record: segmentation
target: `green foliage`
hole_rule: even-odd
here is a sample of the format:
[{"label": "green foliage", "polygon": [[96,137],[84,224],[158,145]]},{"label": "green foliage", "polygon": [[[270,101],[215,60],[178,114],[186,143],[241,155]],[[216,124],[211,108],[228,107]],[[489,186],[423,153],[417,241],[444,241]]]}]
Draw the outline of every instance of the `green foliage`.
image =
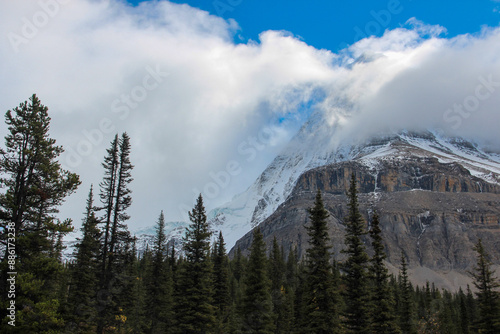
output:
[{"label": "green foliage", "polygon": [[318,190],[315,201],[314,206],[308,210],[309,214],[310,224],[306,228],[309,238],[309,247],[307,250],[307,254],[305,276],[305,319],[304,330],[309,332],[320,333],[338,333],[340,329],[338,285],[334,278],[331,265],[330,240],[328,233],[327,219],[329,215],[324,206],[320,191]]},{"label": "green foliage", "polygon": [[364,245],[361,239],[362,235],[366,234],[364,225],[364,221],[359,209],[355,175],[352,173],[348,197],[348,216],[345,218],[346,232],[345,240],[346,248],[343,252],[347,255],[347,259],[343,265],[345,273],[346,291],[345,290],[346,304],[345,316],[347,329],[354,333],[368,333],[370,330],[370,294],[368,276],[368,265],[369,259]]},{"label": "green foliage", "polygon": [[6,113],[6,123],[8,127],[8,133],[5,137],[5,149],[0,149],[0,187],[6,190],[0,196],[0,243],[6,247],[9,233],[15,232],[15,245],[16,257],[14,269],[7,270],[7,252],[3,252],[1,263],[2,279],[0,283],[1,304],[0,316],[5,320],[6,313],[7,271],[19,272],[16,281],[16,294],[17,322],[15,330],[22,333],[33,332],[58,332],[64,325],[59,309],[60,284],[65,278],[64,268],[60,262],[62,247],[62,237],[72,230],[71,220],[59,221],[56,216],[60,206],[68,195],[74,192],[80,183],[78,175],[62,169],[57,157],[63,152],[62,147],[55,145],[56,141],[49,137],[50,118],[47,107],[43,105],[36,95]]},{"label": "green foliage", "polygon": [[371,280],[371,284],[372,296],[371,305],[372,333],[399,333],[400,331],[397,325],[395,313],[395,302],[389,287],[388,279],[389,277],[388,271],[383,262],[386,258],[380,226],[378,214],[375,213],[372,219],[370,233],[374,254],[370,262],[369,272]]},{"label": "green foliage", "polygon": [[213,269],[214,279],[213,277],[214,293],[214,305],[216,308],[216,329],[214,332],[219,333],[223,333],[227,332],[230,315],[229,308],[231,303],[229,287],[229,261],[226,252],[225,243],[221,232],[220,231],[217,241],[214,246]]},{"label": "green foliage", "polygon": [[245,284],[245,288],[243,298],[241,314],[242,322],[242,333],[250,333],[269,334],[274,332],[274,322],[272,310],[272,301],[270,293],[270,283],[267,270],[268,267],[266,253],[266,248],[260,228],[256,228],[253,233],[253,237],[249,259],[246,274],[244,278]]},{"label": "green foliage", "polygon": [[[6,122],[9,132],[5,138],[6,149],[1,149],[0,170],[0,183],[7,191],[0,195],[0,227],[2,227],[1,240],[5,241],[5,227],[10,222],[14,223],[18,239],[36,234],[43,238],[49,237],[52,232],[58,232],[55,214],[59,213],[58,208],[67,196],[74,192],[80,183],[78,175],[62,169],[57,157],[63,152],[63,148],[55,145],[55,140],[49,137],[50,118],[48,114],[48,108],[42,104],[36,95],[32,95],[30,102],[26,101],[22,103],[12,111],[6,111]],[[20,249],[18,255],[20,260],[32,250],[28,247],[27,249]]]},{"label": "green foliage", "polygon": [[200,194],[193,209],[189,213],[191,224],[186,230],[186,234],[184,238],[184,246],[185,260],[178,270],[177,289],[176,293],[177,301],[175,309],[176,319],[176,328],[179,333],[205,333],[212,329],[215,323],[215,307],[213,303],[213,295],[212,264],[210,260],[210,241],[211,233],[205,212],[202,196]]},{"label": "green foliage", "polygon": [[477,263],[474,269],[474,272],[471,273],[474,279],[474,285],[477,290],[476,294],[479,313],[479,317],[476,322],[475,327],[481,333],[493,334],[494,333],[500,333],[500,294],[497,290],[500,286],[500,285],[494,275],[494,271],[490,268],[492,264],[488,254],[484,248],[480,238],[474,249],[477,253]]},{"label": "green foliage", "polygon": [[126,212],[132,201],[129,185],[132,180],[131,171],[134,167],[130,161],[130,137],[124,132],[120,138],[116,135],[109,149],[102,165],[104,169],[104,178],[100,185],[100,198],[103,205],[97,209],[104,212],[102,219],[104,234],[102,243],[99,276],[98,321],[97,332],[102,333],[108,328],[120,327],[122,322],[122,307],[119,296],[129,284],[131,277],[130,273],[126,273],[128,253],[132,239],[125,223],[129,218]]},{"label": "green foliage", "polygon": [[275,315],[274,319],[275,333],[290,333],[293,327],[293,289],[286,284],[286,271],[283,251],[277,241],[276,236],[273,241],[269,262],[269,274],[271,281],[271,294],[273,306],[273,310]]},{"label": "green foliage", "polygon": [[173,314],[173,283],[171,270],[167,260],[167,242],[165,232],[165,222],[163,210],[159,216],[156,228],[156,235],[154,241],[152,259],[150,263],[146,269],[148,274],[146,281],[148,318],[150,322],[149,329],[149,333],[164,333],[172,327],[174,315]]},{"label": "green foliage", "polygon": [[401,264],[399,276],[399,286],[400,296],[398,306],[400,327],[403,333],[414,333],[415,331],[414,306],[413,289],[409,281],[407,267],[406,257],[402,251],[401,253]]},{"label": "green foliage", "polygon": [[99,267],[100,242],[101,232],[98,226],[99,222],[95,216],[93,201],[93,189],[91,185],[88,197],[86,209],[81,230],[83,237],[75,246],[75,260],[71,267],[71,281],[68,300],[71,307],[68,317],[74,332],[77,329],[83,331],[89,331],[95,326],[96,312],[96,297]]}]

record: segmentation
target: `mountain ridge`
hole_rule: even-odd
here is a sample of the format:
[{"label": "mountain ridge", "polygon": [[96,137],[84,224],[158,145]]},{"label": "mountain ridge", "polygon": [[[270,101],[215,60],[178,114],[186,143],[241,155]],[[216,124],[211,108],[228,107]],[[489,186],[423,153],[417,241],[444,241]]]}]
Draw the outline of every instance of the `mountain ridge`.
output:
[{"label": "mountain ridge", "polygon": [[[260,224],[266,243],[270,246],[274,237],[282,243],[286,252],[292,247],[297,247],[299,255],[304,255],[307,244],[307,234],[304,227],[308,222],[307,208],[313,205],[315,193],[319,189],[323,192],[325,205],[330,214],[329,227],[335,257],[339,261],[343,261],[342,252],[345,227],[342,220],[347,214],[347,192],[351,173],[356,173],[361,211],[368,225],[374,210],[379,213],[387,255],[387,264],[396,274],[401,251],[407,256],[414,284],[425,284],[426,280],[436,282],[437,286],[455,290],[472,282],[467,273],[475,263],[474,244],[480,237],[491,252],[491,259],[496,266],[500,264],[500,204],[499,164],[497,155],[485,153],[475,145],[459,138],[443,138],[430,133],[405,133],[375,140],[368,145],[357,147],[358,157],[348,161],[342,161],[311,169],[301,174],[287,200],[278,207],[276,211]],[[245,253],[251,241],[250,231],[235,244]],[[364,242],[368,246],[371,242],[366,235]]]},{"label": "mountain ridge", "polygon": [[[285,150],[276,157],[273,161],[246,191],[234,197],[232,201],[211,211],[208,216],[215,229],[223,231],[229,248],[244,234],[271,215],[288,197],[300,176],[306,171],[333,163],[361,159],[366,166],[371,166],[378,159],[383,157],[400,158],[414,154],[430,157],[435,157],[442,162],[456,162],[478,177],[494,184],[500,184],[500,154],[492,152],[487,152],[475,144],[462,138],[454,137],[449,138],[432,131],[413,132],[404,130],[390,134],[376,135],[363,141],[352,142],[348,140],[332,144],[338,124],[329,125],[317,112],[304,125]],[[394,151],[394,145],[398,145],[398,150]]]}]

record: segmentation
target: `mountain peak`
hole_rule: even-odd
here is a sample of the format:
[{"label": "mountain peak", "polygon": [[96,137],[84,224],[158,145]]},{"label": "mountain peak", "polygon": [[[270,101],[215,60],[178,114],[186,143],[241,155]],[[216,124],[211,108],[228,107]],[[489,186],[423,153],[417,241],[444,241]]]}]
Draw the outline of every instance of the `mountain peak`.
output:
[{"label": "mountain peak", "polygon": [[270,216],[290,195],[300,175],[309,170],[323,166],[344,161],[358,161],[369,168],[375,169],[378,162],[383,160],[412,159],[412,157],[433,157],[444,163],[458,163],[473,175],[490,183],[500,184],[500,155],[482,150],[477,144],[459,137],[448,137],[434,130],[417,131],[403,130],[377,134],[361,138],[343,138],[338,134],[342,131],[340,115],[348,115],[350,107],[346,101],[336,104],[340,111],[335,113],[337,118],[330,121],[322,111],[314,112],[287,146],[272,162],[246,191],[234,197],[232,201],[211,211],[208,216],[215,229],[223,232],[229,249],[247,232]]}]

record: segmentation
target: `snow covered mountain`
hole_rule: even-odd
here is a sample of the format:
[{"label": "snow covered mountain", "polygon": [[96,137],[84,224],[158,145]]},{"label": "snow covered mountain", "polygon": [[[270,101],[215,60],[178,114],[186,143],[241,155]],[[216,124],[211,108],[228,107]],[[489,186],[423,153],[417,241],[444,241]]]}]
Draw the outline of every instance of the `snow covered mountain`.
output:
[{"label": "snow covered mountain", "polygon": [[475,144],[460,138],[451,138],[443,136],[432,130],[418,132],[400,131],[389,134],[380,134],[355,142],[351,139],[340,140],[336,138],[339,128],[339,122],[329,122],[321,110],[313,114],[285,149],[273,161],[246,191],[234,197],[232,201],[211,211],[208,216],[215,230],[222,230],[229,250],[246,233],[270,216],[290,195],[299,177],[305,172],[314,168],[339,162],[352,160],[360,161],[377,174],[377,162],[386,159],[404,159],[411,156],[428,157],[436,157],[441,162],[449,163],[457,162],[476,176],[490,183],[500,184],[500,157],[498,153],[485,151]]},{"label": "snow covered mountain", "polygon": [[[173,245],[177,254],[182,248],[182,238],[184,235],[185,229],[189,224],[186,222],[167,222],[165,225],[165,234],[168,241],[167,245],[170,250]],[[132,236],[137,237],[136,245],[138,254],[142,255],[147,248],[151,249],[153,245],[156,232],[156,225],[146,227],[130,231]],[[75,246],[79,241],[76,239],[82,237],[80,231],[75,231],[68,236],[65,240],[65,248],[63,252],[63,259],[66,261],[71,261],[74,257]]]},{"label": "snow covered mountain", "polygon": [[[418,132],[402,131],[374,135],[359,141],[346,136],[342,139],[338,134],[342,130],[338,120],[330,121],[323,111],[314,112],[289,144],[272,162],[246,191],[237,195],[228,203],[212,210],[207,215],[214,231],[222,231],[228,249],[232,248],[236,242],[254,227],[268,218],[288,198],[302,174],[315,168],[345,161],[356,161],[362,163],[375,175],[379,172],[381,161],[411,159],[415,157],[434,157],[443,163],[457,162],[465,168],[473,175],[489,183],[500,184],[500,154],[483,150],[477,145],[461,138],[449,138],[431,130]],[[182,237],[188,222],[167,223],[168,234],[175,242],[177,250],[180,250]],[[154,226],[133,232],[138,238],[138,248],[141,253],[151,243],[154,233]],[[350,106],[345,103],[334,111],[336,115],[348,117],[351,112]]]},{"label": "snow covered mountain", "polygon": [[[180,252],[182,247],[182,238],[185,232],[185,228],[189,225],[187,222],[165,222],[165,230],[166,240],[168,240],[167,246],[169,250],[173,246],[174,246],[176,253]],[[151,226],[131,231],[131,234],[135,236],[137,239],[136,245],[139,255],[143,254],[147,248],[151,249],[154,243],[154,239],[156,234],[156,226]]]}]

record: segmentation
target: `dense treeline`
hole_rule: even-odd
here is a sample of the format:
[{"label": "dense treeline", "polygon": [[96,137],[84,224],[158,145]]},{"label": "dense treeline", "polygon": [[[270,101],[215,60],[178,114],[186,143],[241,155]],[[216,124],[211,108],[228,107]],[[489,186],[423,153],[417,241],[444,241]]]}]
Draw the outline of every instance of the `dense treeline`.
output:
[{"label": "dense treeline", "polygon": [[[466,333],[500,333],[500,293],[487,253],[479,239],[476,246],[477,264],[471,273],[475,286],[454,293],[438,289],[429,283],[422,287],[414,286],[409,281],[407,259],[402,249],[399,275],[390,275],[386,267],[382,233],[376,212],[371,218],[369,228],[359,211],[355,176],[352,175],[348,197],[349,214],[345,218],[345,262],[334,261],[327,226],[328,213],[318,190],[306,227],[310,243],[304,258],[298,259],[296,249],[283,249],[276,239],[267,248],[259,228],[254,229],[251,249],[246,257],[238,248],[232,260],[228,257],[223,235],[212,231],[207,219],[201,194],[189,214],[191,223],[185,234],[181,254],[167,247],[164,213],[159,214],[154,242],[143,254],[138,254],[134,238],[127,229],[127,208],[132,204],[131,183],[133,166],[130,160],[130,139],[126,133],[113,139],[102,164],[104,177],[99,186],[99,201],[94,201],[94,188],[90,188],[83,216],[81,235],[70,262],[62,263],[62,237],[72,229],[71,220],[59,221],[56,214],[65,197],[72,193],[80,183],[78,176],[62,169],[56,159],[62,151],[48,135],[50,119],[45,106],[34,96],[6,115],[9,133],[5,138],[5,149],[1,150],[0,173],[2,189],[0,196],[0,241],[3,247],[1,265],[2,279],[0,283],[2,332],[35,333]],[[370,234],[371,244],[363,244],[361,236]]]}]

